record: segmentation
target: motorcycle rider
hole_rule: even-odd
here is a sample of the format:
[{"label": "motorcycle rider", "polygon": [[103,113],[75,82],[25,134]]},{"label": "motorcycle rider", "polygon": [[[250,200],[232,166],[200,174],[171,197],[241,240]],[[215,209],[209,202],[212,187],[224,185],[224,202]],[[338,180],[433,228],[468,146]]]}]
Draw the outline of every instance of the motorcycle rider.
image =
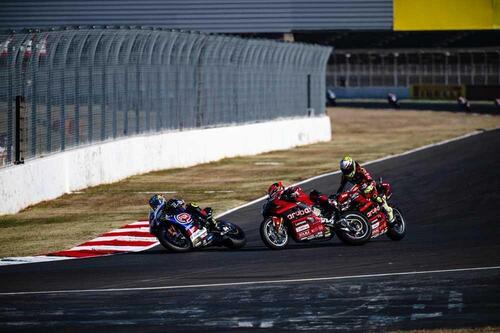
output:
[{"label": "motorcycle rider", "polygon": [[[206,207],[205,209],[201,209],[196,203],[190,203],[186,204],[183,199],[172,198],[167,201],[161,194],[155,194],[149,199],[149,204],[153,211],[152,213],[167,215],[176,215],[185,212],[191,215],[192,218],[203,226],[209,229],[216,227],[216,221],[213,215],[213,211],[211,207]],[[156,213],[156,209],[160,208],[160,211]]]},{"label": "motorcycle rider", "polygon": [[303,191],[299,186],[290,186],[286,188],[283,185],[281,181],[279,181],[269,186],[267,193],[270,199],[273,201],[277,199],[292,202],[301,202],[307,205],[311,206],[313,204],[309,198]]},{"label": "motorcycle rider", "polygon": [[389,223],[393,223],[395,219],[394,217],[393,210],[388,204],[386,198],[383,196],[379,196],[376,186],[376,184],[369,173],[357,162],[349,156],[346,156],[340,160],[340,169],[342,173],[342,177],[340,185],[336,193],[338,194],[342,192],[347,183],[350,183],[354,185],[358,185],[365,199],[372,200],[380,205],[385,211],[389,219]]}]

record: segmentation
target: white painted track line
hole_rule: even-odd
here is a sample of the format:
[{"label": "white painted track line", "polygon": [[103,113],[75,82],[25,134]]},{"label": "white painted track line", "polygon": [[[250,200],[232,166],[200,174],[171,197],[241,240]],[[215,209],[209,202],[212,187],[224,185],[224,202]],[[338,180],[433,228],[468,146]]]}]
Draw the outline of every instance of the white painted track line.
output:
[{"label": "white painted track line", "polygon": [[23,295],[50,294],[68,294],[87,293],[110,292],[150,291],[161,290],[184,289],[209,288],[214,287],[242,286],[292,283],[309,282],[330,281],[352,279],[359,279],[396,276],[406,276],[430,274],[449,273],[496,270],[500,270],[500,266],[489,266],[485,267],[478,267],[436,270],[400,272],[356,275],[328,277],[308,278],[294,279],[272,280],[267,280],[240,282],[219,283],[209,284],[183,285],[148,287],[122,288],[96,289],[68,290],[41,291],[19,292],[12,292],[0,293],[0,296]]},{"label": "white painted track line", "polygon": [[72,257],[67,257],[59,256],[61,257],[47,256],[25,256],[23,257],[11,257],[1,258],[0,261],[0,266],[3,266],[17,264],[36,263],[53,261],[57,261],[71,259],[76,259]]},{"label": "white painted track line", "polygon": [[140,226],[145,227],[149,227],[149,221],[137,221],[135,222],[129,223],[128,225]]},{"label": "white painted track line", "polygon": [[103,245],[87,245],[83,246],[77,246],[72,248],[66,251],[83,251],[87,250],[92,251],[112,251],[133,252],[137,252],[145,249],[145,246],[123,246]]},{"label": "white painted track line", "polygon": [[132,232],[137,232],[142,233],[149,234],[149,227],[139,227],[137,228],[124,228],[116,229],[106,232],[105,234],[117,233]]}]

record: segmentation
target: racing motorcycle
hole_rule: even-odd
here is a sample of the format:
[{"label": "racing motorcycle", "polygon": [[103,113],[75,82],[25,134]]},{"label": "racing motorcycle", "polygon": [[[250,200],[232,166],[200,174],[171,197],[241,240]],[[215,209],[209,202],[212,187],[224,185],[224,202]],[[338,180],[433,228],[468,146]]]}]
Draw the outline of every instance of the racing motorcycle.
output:
[{"label": "racing motorcycle", "polygon": [[[376,237],[386,233],[391,240],[400,240],[405,236],[406,224],[399,208],[393,207],[395,221],[389,225],[387,216],[380,206],[370,200],[362,206],[358,205],[356,199],[360,195],[359,188],[356,184],[349,190],[336,195],[330,196],[327,200],[321,201],[310,195],[307,201],[302,195],[299,195],[300,200],[293,202],[281,200],[267,200],[262,211],[264,219],[260,227],[261,238],[267,247],[273,249],[284,249],[291,238],[297,242],[304,242],[316,240],[330,240],[336,234],[343,243],[354,245],[361,245]],[[380,179],[377,185],[378,192],[390,199],[392,195],[391,186]]]},{"label": "racing motorcycle", "polygon": [[223,246],[232,249],[239,249],[246,245],[246,239],[244,231],[238,226],[230,222],[219,220],[208,226],[195,215],[188,212],[183,209],[172,210],[170,209],[165,209],[167,204],[164,200],[156,207],[152,208],[149,215],[150,232],[155,235],[161,244],[167,249],[174,252],[186,252],[194,249],[212,246]]},{"label": "racing motorcycle", "polygon": [[328,240],[333,238],[333,226],[326,223],[326,219],[321,216],[321,211],[315,206],[313,201],[298,187],[295,200],[283,200],[282,198],[274,199],[268,198],[264,204],[262,210],[262,214],[264,218],[260,226],[260,231],[261,239],[268,248],[277,250],[285,248],[288,244],[291,238],[297,242],[303,242],[315,240]]}]

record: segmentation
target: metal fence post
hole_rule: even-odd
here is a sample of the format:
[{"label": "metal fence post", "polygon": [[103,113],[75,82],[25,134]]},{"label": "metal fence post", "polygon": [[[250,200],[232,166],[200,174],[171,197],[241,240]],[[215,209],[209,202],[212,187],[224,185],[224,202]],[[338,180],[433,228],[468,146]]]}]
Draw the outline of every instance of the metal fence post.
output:
[{"label": "metal fence post", "polygon": [[396,88],[398,85],[398,59],[399,55],[398,53],[394,53],[393,56],[393,65],[394,85]]},{"label": "metal fence post", "polygon": [[53,78],[54,69],[53,71],[54,64],[55,54],[61,40],[62,36],[63,35],[59,34],[55,42],[51,48],[49,52],[47,73],[48,77],[47,82],[47,88],[46,119],[47,127],[46,140],[46,151],[49,152],[52,150],[52,98],[53,94],[52,87],[54,81]]},{"label": "metal fence post", "polygon": [[88,40],[91,32],[87,32],[84,38],[80,42],[76,55],[75,74],[75,106],[75,145],[78,145],[80,142],[80,99],[81,101],[80,94],[80,70],[82,54],[84,47]]},{"label": "metal fence post", "polygon": [[93,115],[94,91],[94,79],[93,77],[94,73],[95,59],[97,48],[104,35],[104,31],[101,31],[99,35],[94,37],[93,42],[89,48],[89,62],[88,73],[89,77],[88,84],[88,106],[87,121],[88,125],[87,130],[87,138],[89,142],[93,142],[93,125],[94,119]]},{"label": "metal fence post", "polygon": [[62,67],[61,89],[60,94],[61,92],[60,105],[60,148],[63,152],[65,150],[66,142],[66,84],[65,79],[67,66],[68,56],[68,52],[71,45],[76,35],[73,31],[71,38],[67,37],[66,43],[63,48]]},{"label": "metal fence post", "polygon": [[135,69],[136,79],[135,81],[136,85],[135,89],[136,89],[135,115],[136,119],[135,126],[135,132],[136,134],[141,132],[140,127],[140,110],[142,103],[142,99],[143,95],[141,89],[141,61],[142,55],[145,51],[143,49],[147,41],[148,36],[141,35],[141,37],[137,57],[135,63]]},{"label": "metal fence post", "polygon": [[17,95],[15,99],[15,159],[14,164],[20,164],[24,163],[24,159],[21,155],[21,149],[22,133],[26,129],[22,129],[22,125],[21,122],[22,118],[21,111],[22,105],[24,102],[24,96]]},{"label": "metal fence post", "polygon": [[31,79],[31,143],[31,156],[36,156],[37,140],[38,137],[37,132],[37,118],[38,114],[37,109],[38,102],[37,101],[37,87],[38,65],[38,45],[34,35],[31,38],[33,44],[32,48],[32,52],[30,57]]},{"label": "metal fence post", "polygon": [[[158,49],[156,53],[156,69],[158,76],[157,92],[158,100],[158,104],[156,112],[156,130],[159,131],[164,128],[166,124],[163,121],[162,115],[166,114],[167,104],[166,92],[167,84],[167,72],[165,66],[162,65],[163,59],[163,54],[165,47],[168,43],[170,34],[162,31],[161,35],[162,37],[162,42],[158,45]],[[150,55],[153,56],[153,54]]]},{"label": "metal fence post", "polygon": [[488,60],[487,53],[485,52],[483,52],[484,58],[483,69],[484,85],[487,85],[488,83],[489,70],[488,69]]},{"label": "metal fence post", "polygon": [[469,52],[470,58],[471,69],[470,74],[471,84],[474,85],[475,83],[475,76],[476,70],[474,62],[474,56],[472,52]]},{"label": "metal fence post", "polygon": [[136,32],[133,37],[134,38],[129,39],[128,43],[129,43],[124,55],[123,63],[125,67],[125,75],[124,88],[125,98],[124,96],[125,101],[124,122],[124,127],[123,134],[128,136],[129,132],[128,130],[129,124],[129,118],[128,120],[129,112],[129,108],[133,102],[132,98],[130,97],[129,90],[130,72],[131,74],[130,67],[130,59],[133,47],[135,44],[140,33]]},{"label": "metal fence post", "polygon": [[[13,94],[13,69],[15,65],[15,60],[18,50],[15,50],[16,56],[13,58],[13,53],[14,49],[11,41],[8,46],[7,60],[8,68],[8,77],[7,110],[7,145],[6,150],[7,154],[6,159],[6,163],[9,164],[12,160],[12,149],[14,133],[13,128],[13,107],[12,102],[14,97]],[[11,38],[14,39],[15,37]]]},{"label": "metal fence post", "polygon": [[307,109],[309,110],[311,107],[311,74],[307,74]]},{"label": "metal fence post", "polygon": [[101,99],[101,108],[100,119],[101,123],[100,130],[101,128],[100,134],[101,140],[106,140],[106,122],[107,102],[108,96],[107,91],[108,91],[107,87],[107,83],[108,75],[107,77],[108,64],[107,64],[111,46],[118,32],[113,33],[115,34],[110,35],[108,40],[103,50],[101,50],[102,56],[101,54],[102,60],[102,68],[101,79],[102,85],[101,90],[102,94]]},{"label": "metal fence post", "polygon": [[460,52],[461,51],[457,52],[457,80],[458,85],[460,85],[462,84],[461,75],[461,63]]}]

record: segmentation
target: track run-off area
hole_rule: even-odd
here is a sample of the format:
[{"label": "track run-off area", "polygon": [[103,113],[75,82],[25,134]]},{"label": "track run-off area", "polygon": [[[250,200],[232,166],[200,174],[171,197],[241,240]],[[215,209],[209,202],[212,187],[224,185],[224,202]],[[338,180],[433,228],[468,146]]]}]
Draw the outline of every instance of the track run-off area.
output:
[{"label": "track run-off area", "polygon": [[[499,164],[500,130],[494,130],[371,163],[367,167],[374,177],[383,176],[393,187],[395,204],[401,208],[408,224],[407,237],[395,243],[384,236],[358,247],[344,245],[338,240],[305,244],[292,244],[284,251],[271,251],[264,246],[259,235],[261,200],[229,213],[223,218],[241,225],[247,235],[248,245],[238,252],[216,247],[184,254],[172,254],[159,246],[144,252],[88,259],[70,260],[0,267],[0,331],[100,332],[114,329],[120,331],[205,332],[269,330],[273,332],[300,331],[377,331],[432,328],[500,327],[500,190]],[[304,190],[316,189],[328,193],[335,191],[340,180],[337,172],[301,183]]]}]

